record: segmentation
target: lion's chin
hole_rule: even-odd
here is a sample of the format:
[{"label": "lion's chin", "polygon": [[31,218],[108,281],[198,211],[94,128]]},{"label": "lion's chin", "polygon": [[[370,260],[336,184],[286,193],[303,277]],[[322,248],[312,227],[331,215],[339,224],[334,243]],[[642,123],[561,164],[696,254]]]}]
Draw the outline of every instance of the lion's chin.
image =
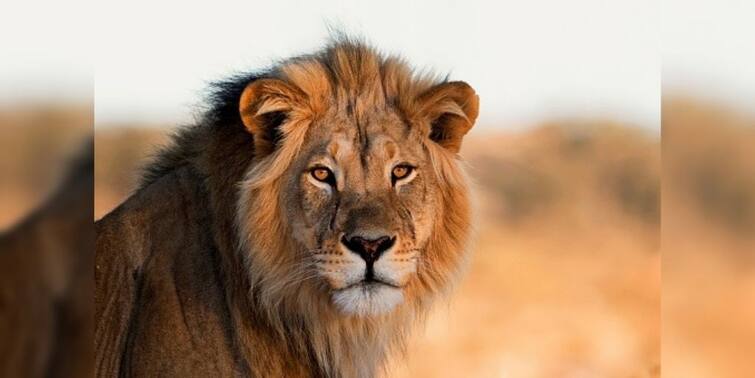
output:
[{"label": "lion's chin", "polygon": [[337,308],[345,314],[365,317],[384,314],[392,310],[404,300],[403,291],[399,288],[377,283],[366,283],[352,286],[338,291],[333,294],[333,301]]}]

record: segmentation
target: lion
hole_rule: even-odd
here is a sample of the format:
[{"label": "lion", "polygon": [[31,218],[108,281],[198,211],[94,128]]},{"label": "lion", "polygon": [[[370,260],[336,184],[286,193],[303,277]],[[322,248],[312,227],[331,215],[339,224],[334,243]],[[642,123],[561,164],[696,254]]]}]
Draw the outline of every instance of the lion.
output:
[{"label": "lion", "polygon": [[365,42],[339,37],[315,53],[288,59],[261,73],[239,75],[214,85],[208,109],[199,123],[182,129],[147,169],[142,185],[130,198],[96,223],[95,363],[97,376],[201,376],[372,377],[386,371],[389,357],[402,352],[407,334],[426,316],[432,304],[452,291],[467,265],[473,212],[469,182],[458,154],[464,136],[473,126],[478,115],[479,97],[467,83],[415,72],[401,57],[382,54]]}]

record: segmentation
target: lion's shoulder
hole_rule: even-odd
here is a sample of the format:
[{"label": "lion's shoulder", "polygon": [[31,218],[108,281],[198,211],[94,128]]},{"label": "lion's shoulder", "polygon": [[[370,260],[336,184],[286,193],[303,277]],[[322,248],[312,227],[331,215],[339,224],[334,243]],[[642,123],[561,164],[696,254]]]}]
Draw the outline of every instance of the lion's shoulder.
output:
[{"label": "lion's shoulder", "polygon": [[[227,335],[228,315],[223,302],[224,295],[214,253],[213,237],[206,232],[210,225],[210,213],[207,208],[207,198],[200,184],[200,177],[187,166],[165,175],[138,191],[116,209],[96,223],[95,304],[96,319],[95,346],[98,357],[104,357],[97,361],[97,374],[112,375],[124,368],[134,374],[169,370],[171,375],[184,376],[197,374],[196,367],[201,365],[207,375],[223,375],[234,368]],[[140,362],[131,366],[124,358]],[[129,345],[140,345],[138,349],[130,349]]]}]

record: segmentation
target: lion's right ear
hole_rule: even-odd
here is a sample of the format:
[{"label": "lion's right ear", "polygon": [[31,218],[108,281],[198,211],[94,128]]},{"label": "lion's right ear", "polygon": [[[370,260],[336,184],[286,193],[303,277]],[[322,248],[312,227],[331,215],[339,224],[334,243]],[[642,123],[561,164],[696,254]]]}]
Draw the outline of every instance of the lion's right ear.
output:
[{"label": "lion's right ear", "polygon": [[273,152],[279,143],[283,135],[280,128],[291,115],[293,111],[304,104],[304,94],[297,88],[281,80],[264,78],[256,80],[247,85],[240,98],[239,108],[242,121],[249,132],[253,135],[255,148],[255,155],[262,157],[266,156]]},{"label": "lion's right ear", "polygon": [[424,117],[430,125],[429,138],[436,143],[454,153],[458,153],[464,136],[473,126],[479,113],[479,98],[472,87],[465,82],[455,81],[436,85],[418,97],[417,101],[420,116]]}]

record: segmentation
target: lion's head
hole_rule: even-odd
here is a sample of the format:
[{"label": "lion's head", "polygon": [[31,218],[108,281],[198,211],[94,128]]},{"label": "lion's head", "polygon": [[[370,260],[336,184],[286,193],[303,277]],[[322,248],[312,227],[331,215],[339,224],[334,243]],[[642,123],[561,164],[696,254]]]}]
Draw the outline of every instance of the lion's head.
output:
[{"label": "lion's head", "polygon": [[418,75],[399,58],[386,57],[359,43],[338,43],[318,54],[291,59],[246,86],[239,105],[243,122],[254,138],[255,159],[240,188],[237,223],[254,293],[274,308],[298,312],[331,312],[336,316],[371,318],[385,316],[404,306],[415,313],[452,285],[464,264],[470,225],[470,204],[467,182],[457,156],[463,137],[473,125],[478,113],[478,97],[470,86],[462,82],[447,82],[428,75]]}]

